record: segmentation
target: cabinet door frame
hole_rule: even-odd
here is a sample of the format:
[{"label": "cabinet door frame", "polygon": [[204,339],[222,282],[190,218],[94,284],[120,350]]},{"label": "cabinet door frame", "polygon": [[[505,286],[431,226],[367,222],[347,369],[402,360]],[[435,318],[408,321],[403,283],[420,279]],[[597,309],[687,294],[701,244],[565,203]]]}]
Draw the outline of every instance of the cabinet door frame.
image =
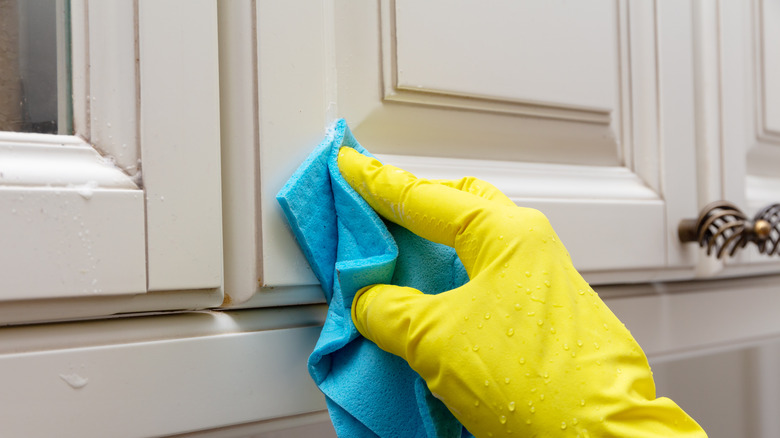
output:
[{"label": "cabinet door frame", "polygon": [[4,285],[0,291],[1,301],[0,324],[6,323],[99,316],[115,313],[215,306],[222,303],[222,245],[217,24],[216,4],[206,1],[177,1],[92,2],[72,0],[70,5],[73,123],[74,135],[51,135],[1,132],[0,141],[0,200],[11,211],[1,232],[8,251],[2,265]]}]

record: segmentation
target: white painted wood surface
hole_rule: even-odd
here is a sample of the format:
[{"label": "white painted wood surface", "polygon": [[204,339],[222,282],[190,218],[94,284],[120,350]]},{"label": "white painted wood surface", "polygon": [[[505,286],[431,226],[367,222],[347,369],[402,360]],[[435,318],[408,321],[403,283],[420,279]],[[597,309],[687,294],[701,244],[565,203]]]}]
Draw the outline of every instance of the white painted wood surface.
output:
[{"label": "white painted wood surface", "polygon": [[[780,155],[780,135],[768,127],[767,113],[780,97],[771,84],[776,74],[771,46],[777,43],[766,39],[780,27],[777,15],[761,15],[775,7],[771,2],[753,1],[749,2],[708,2],[697,4],[700,12],[706,19],[700,22],[697,42],[700,48],[698,55],[699,71],[707,73],[697,97],[708,109],[698,114],[698,124],[708,134],[699,138],[700,205],[719,199],[726,199],[736,204],[750,216],[769,204],[780,202]],[[780,271],[780,260],[760,255],[752,246],[724,264],[704,260],[699,271],[707,276],[714,274],[728,276],[775,272]]]},{"label": "white painted wood surface", "polygon": [[[676,226],[680,219],[696,214],[694,65],[685,61],[693,56],[692,2],[633,3],[596,1],[566,7],[550,2],[501,3],[490,9],[470,2],[417,4],[400,1],[324,4],[322,8],[301,8],[289,3],[257,2],[262,248],[262,285],[287,287],[316,283],[282,218],[273,196],[305,156],[316,146],[327,122],[345,116],[359,141],[373,152],[424,177],[439,177],[444,167],[448,176],[476,175],[494,183],[524,205],[541,207],[562,234],[577,266],[597,282],[636,281],[664,278],[691,278],[698,253],[676,242]],[[617,236],[633,243],[630,249],[604,244]],[[553,30],[558,25],[570,28],[565,38]]]},{"label": "white painted wood surface", "polygon": [[618,98],[616,85],[619,79],[619,34],[616,30],[620,4],[610,0],[587,1],[571,4],[538,0],[519,2],[504,1],[492,4],[488,13],[483,3],[470,1],[453,2],[444,0],[422,2],[395,0],[388,34],[395,39],[395,50],[391,53],[394,85],[401,90],[440,94],[586,110],[603,114],[608,118]]},{"label": "white painted wood surface", "polygon": [[142,293],[146,286],[143,202],[143,193],[130,178],[98,154],[92,147],[76,137],[9,133],[0,133],[0,204],[4,208],[0,218],[0,240],[6,249],[0,253],[0,301],[71,297],[82,297]]},{"label": "white painted wood surface", "polygon": [[222,281],[222,244],[218,56],[216,3],[209,1],[167,0],[139,2],[138,15],[139,36],[140,132],[144,185],[146,196],[148,287],[150,291],[185,289],[220,288]]},{"label": "white painted wood surface", "polygon": [[[445,92],[448,86],[432,84],[422,89],[397,83],[396,56],[400,34],[408,30],[410,39],[416,38],[415,27],[397,28],[395,22],[397,2],[385,1],[378,4],[368,3],[358,6],[336,3],[332,33],[334,53],[328,55],[337,73],[337,81],[332,82],[334,101],[338,114],[347,118],[362,140],[379,152],[409,155],[442,155],[478,159],[496,155],[499,149],[503,159],[516,161],[565,162],[572,164],[617,165],[622,157],[621,136],[625,134],[625,118],[631,113],[624,113],[617,107],[624,104],[615,98],[606,108],[580,108],[572,100],[566,104],[534,99],[521,100],[514,96],[505,97],[466,95],[460,90]],[[522,70],[524,64],[534,63],[554,69],[560,59],[567,54],[563,44],[515,42],[511,33],[494,42],[496,52],[511,54],[526,44],[563,51],[549,50],[544,58],[524,59],[522,64],[510,55],[500,60],[502,69],[475,63],[482,75],[471,79],[474,91],[495,70]],[[621,71],[610,74],[618,78],[605,89],[594,84],[597,95],[617,96],[627,84],[628,58],[616,53],[607,63]],[[484,25],[504,14],[510,3],[503,3],[495,8],[482,8],[468,19]],[[535,89],[549,89],[539,72],[524,77],[508,92]],[[620,40],[623,46],[628,42],[621,37],[627,25],[626,10],[609,28],[613,40]],[[455,46],[445,41],[436,49],[451,54],[452,63],[460,62]],[[448,15],[462,17],[469,2],[461,2],[452,6]],[[449,74],[443,66],[431,63],[427,69],[438,69],[436,77],[446,78]],[[550,3],[537,3],[550,16],[557,12]],[[560,71],[574,81],[579,80],[575,72]],[[366,19],[379,15],[380,21]],[[607,48],[611,41],[601,41]]]},{"label": "white painted wood surface", "polygon": [[[0,374],[13,377],[0,397],[4,409],[0,414],[5,432],[11,436],[57,435],[67,437],[133,436],[144,437],[204,431],[193,436],[215,437],[280,436],[297,438],[296,430],[320,430],[323,418],[296,415],[324,410],[324,400],[306,374],[305,360],[317,337],[325,306],[225,312],[202,312],[51,325],[0,328]],[[776,367],[780,327],[775,277],[766,278],[600,287],[595,289],[634,334],[655,367],[659,394],[671,396],[698,419],[713,437],[740,436],[771,438],[777,426],[772,403],[776,400]],[[46,422],[32,421],[40,411],[49,412]],[[84,421],[84,411],[99,417],[102,421]],[[284,417],[279,423],[264,421]],[[761,431],[748,436],[746,431]]]},{"label": "white painted wood surface", "polygon": [[569,251],[576,268],[581,271],[595,271],[618,267],[638,269],[655,267],[653,260],[663,260],[665,256],[663,245],[655,245],[640,251],[627,251],[613,252],[603,249],[604,245],[592,247],[593,237],[583,230],[605,221],[614,224],[632,224],[632,227],[611,226],[611,235],[602,237],[607,241],[634,241],[637,229],[653,229],[657,224],[665,220],[664,203],[638,176],[624,167],[605,167],[505,162],[486,160],[468,160],[462,159],[380,155],[380,159],[387,163],[403,168],[413,173],[435,179],[456,179],[462,177],[464,170],[468,168],[468,174],[489,181],[519,205],[538,209],[546,214]]},{"label": "white painted wood surface", "polygon": [[[295,40],[295,33],[286,33],[284,22],[277,22],[272,14],[263,11],[280,5],[276,2],[229,1],[219,3],[221,136],[224,238],[224,287],[227,306],[248,308],[325,302],[323,293],[307,264],[291,266],[289,262],[295,260],[297,248],[289,246],[289,235],[277,232],[285,223],[274,197],[283,182],[273,174],[263,179],[261,162],[290,153],[302,161],[309,151],[290,149],[287,144],[293,141],[316,145],[324,129],[324,119],[320,120],[321,126],[309,122],[298,125],[301,120],[322,116],[301,111],[303,103],[323,96],[298,94],[292,100],[285,96],[298,91],[280,86],[280,79],[298,70],[297,64],[289,62],[296,53],[285,53],[283,41]],[[304,271],[296,286],[266,288],[263,272],[279,275],[291,275]],[[284,25],[282,29],[274,32],[270,40],[258,41],[257,21],[261,16],[270,23],[263,22],[262,27]],[[288,23],[295,22],[298,10],[292,6],[285,16]],[[293,172],[297,163],[285,162],[285,172]],[[317,56],[305,60],[314,63],[319,62]],[[298,85],[305,72],[297,72]],[[262,217],[261,211],[271,212]],[[272,190],[261,189],[272,185]]]},{"label": "white painted wood surface", "polygon": [[76,69],[86,69],[85,74],[89,83],[86,98],[89,109],[89,124],[79,126],[78,134],[87,139],[105,155],[112,158],[118,166],[132,176],[140,173],[140,156],[138,136],[138,116],[137,112],[138,86],[137,82],[136,23],[134,19],[127,19],[136,15],[136,6],[134,2],[112,1],[90,3],[87,13],[88,21],[86,30],[89,34],[88,58],[89,66],[75,65]]},{"label": "white painted wood surface", "polygon": [[[658,141],[660,148],[657,172],[661,191],[667,201],[665,205],[665,228],[662,235],[665,239],[667,267],[690,267],[697,263],[698,251],[689,245],[680,244],[677,232],[677,225],[683,218],[695,217],[698,212],[696,176],[698,172],[696,157],[696,103],[694,94],[696,77],[695,66],[690,61],[694,57],[695,43],[692,25],[694,21],[693,1],[673,1],[666,0],[656,3],[657,28],[664,30],[658,34],[658,86],[661,92],[658,107],[660,122]],[[678,70],[679,65],[687,66]]]},{"label": "white painted wood surface", "polygon": [[266,0],[256,2],[257,30],[257,62],[260,169],[261,230],[262,246],[256,253],[262,267],[261,278],[255,280],[261,285],[284,285],[317,284],[316,279],[293,239],[275,196],[286,180],[322,139],[328,120],[327,116],[326,86],[329,76],[323,44],[323,8],[328,2],[313,3],[301,0],[280,2]]},{"label": "white painted wood surface", "polygon": [[173,436],[172,438],[248,438],[307,438],[311,437],[326,438],[338,438],[327,411],[321,412],[253,423]]},{"label": "white painted wood surface", "polygon": [[[427,6],[404,2],[282,2],[248,1],[187,3],[194,16],[176,14],[183,2],[139,2],[140,76],[116,66],[128,64],[127,51],[112,65],[110,30],[97,25],[86,35],[74,34],[74,47],[84,47],[98,34],[109,38],[74,54],[74,62],[84,67],[95,57],[95,68],[130,86],[111,100],[86,100],[91,89],[103,96],[113,89],[83,68],[74,70],[74,122],[81,137],[23,136],[24,148],[13,146],[20,139],[0,135],[1,168],[0,204],[24,215],[0,217],[0,236],[16,249],[0,262],[20,284],[0,288],[4,298],[48,297],[31,306],[29,301],[3,302],[0,322],[38,322],[118,313],[216,306],[223,302],[219,273],[224,259],[226,292],[231,306],[281,306],[322,301],[321,293],[282,220],[273,195],[320,139],[328,122],[345,115],[360,141],[384,159],[427,177],[457,177],[470,173],[493,181],[518,202],[545,210],[588,279],[595,283],[650,281],[647,285],[595,287],[643,346],[656,370],[659,394],[672,396],[708,429],[710,436],[778,436],[778,277],[744,277],[779,271],[780,266],[749,253],[724,266],[701,257],[698,275],[742,278],[673,283],[660,281],[691,279],[699,251],[676,243],[676,224],[712,199],[727,198],[753,210],[780,195],[775,117],[774,16],[761,15],[776,8],[776,0],[744,2],[659,0],[652,2],[583,2],[581,22],[603,25],[573,45],[543,37],[508,61],[506,72],[530,75],[518,85],[458,60],[455,40],[418,42],[426,35],[410,13]],[[324,402],[305,373],[305,360],[319,332],[323,311],[290,307],[255,311],[209,312],[104,321],[0,328],[0,374],[10,376],[0,417],[5,431],[60,436],[154,436],[202,430],[200,436],[295,436],[321,430]],[[600,46],[588,71],[555,70],[571,86],[586,77],[593,88],[562,94],[545,82],[545,66],[566,66],[574,46],[584,53]],[[118,139],[140,142],[144,180],[132,179],[98,155],[122,146]],[[552,2],[535,2],[541,19],[525,29],[489,29],[518,39],[530,30],[545,35],[545,23],[569,13]],[[163,260],[149,286],[161,290],[146,294],[143,209],[150,211],[152,260]],[[79,239],[80,223],[62,222],[71,214],[85,218],[90,232],[120,238],[87,245]],[[17,275],[28,258],[49,265],[28,278]],[[79,276],[99,252],[104,273]],[[441,17],[481,18],[448,4]],[[122,102],[137,92],[142,108],[133,115]],[[195,38],[172,42],[170,30],[199,33]],[[62,143],[62,150],[40,161],[34,153]],[[94,7],[117,14],[129,6],[106,2]],[[403,75],[391,69],[396,36]],[[126,24],[117,27],[117,45],[128,47]],[[438,77],[435,67],[476,68]],[[126,127],[99,125],[108,117],[129,120]],[[206,215],[180,227],[188,211]],[[33,421],[31,414],[52,412],[48,422]],[[199,77],[211,85],[189,94]],[[481,57],[480,43],[472,38],[470,50]],[[530,67],[522,64],[529,58],[547,58]],[[216,31],[220,37],[221,64],[217,63]],[[83,422],[85,411],[103,420]],[[426,53],[442,58],[425,66]],[[203,59],[179,62],[195,52]],[[46,245],[43,259],[32,249]],[[168,42],[152,45],[154,35]],[[218,7],[221,23],[211,20]],[[221,97],[217,102],[217,65]],[[135,141],[133,123],[142,131]]]},{"label": "white painted wood surface", "polygon": [[[306,358],[321,330],[316,326],[265,331],[231,332],[206,336],[154,340],[76,348],[65,348],[53,351],[8,353],[0,356],[0,373],[14,378],[6,381],[7,389],[0,398],[4,408],[0,416],[4,436],[119,437],[144,437],[161,436],[323,410],[324,398],[306,374]],[[144,330],[155,324],[147,320],[137,324]],[[40,412],[46,412],[47,421],[39,421]]]},{"label": "white painted wood surface", "polygon": [[[216,5],[211,2],[186,3],[187,16],[180,13],[185,4],[173,2],[88,2],[75,0],[71,4],[73,114],[75,136],[0,133],[0,209],[9,213],[1,218],[0,242],[17,250],[3,252],[0,324],[101,316],[121,312],[153,311],[216,306],[222,302],[222,246],[217,29]],[[145,163],[142,176],[138,161],[143,151]],[[161,292],[154,296],[145,296],[148,290]]]},{"label": "white painted wood surface", "polygon": [[748,437],[755,438],[771,438],[780,435],[780,426],[776,412],[780,390],[776,373],[780,351],[780,341],[776,338],[754,344],[711,352],[705,355],[670,361],[651,361],[658,394],[672,398],[705,428],[710,438]]},{"label": "white painted wood surface", "polygon": [[762,93],[758,95],[763,117],[762,124],[763,129],[776,135],[780,135],[780,96],[780,58],[780,27],[777,22],[780,15],[780,1],[774,0],[760,0],[758,14],[756,21],[760,29],[757,58],[761,68],[760,75]]},{"label": "white painted wood surface", "polygon": [[778,311],[777,288],[778,276],[771,277],[660,285],[641,295],[606,298],[606,302],[631,331],[649,357],[654,374],[658,395],[672,398],[702,425],[710,438],[746,437],[757,438],[776,438],[780,425],[776,414],[780,391],[777,376],[777,361],[780,354],[780,327],[776,316]]},{"label": "white painted wood surface", "polygon": [[96,152],[92,146],[77,136],[56,136],[50,135],[7,132],[0,132],[0,149],[3,153],[1,183],[6,186],[47,187],[57,187],[80,186],[90,183],[95,188],[138,189],[132,178],[116,167],[111,160],[106,159]]},{"label": "white painted wood surface", "polygon": [[260,214],[259,131],[257,80],[257,40],[255,34],[256,15],[252,2],[246,1],[218,2],[219,27],[221,148],[223,200],[224,272],[224,283],[225,295],[232,302],[244,303],[254,295],[261,283],[261,241],[262,225]]}]

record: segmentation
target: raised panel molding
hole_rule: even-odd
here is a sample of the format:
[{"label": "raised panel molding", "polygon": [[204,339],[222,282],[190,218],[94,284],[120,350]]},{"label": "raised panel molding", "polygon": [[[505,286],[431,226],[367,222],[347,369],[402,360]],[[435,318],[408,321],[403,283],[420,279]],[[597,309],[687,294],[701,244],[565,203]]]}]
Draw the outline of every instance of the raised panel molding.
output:
[{"label": "raised panel molding", "polygon": [[[497,35],[507,35],[490,54],[482,55],[478,42],[467,48],[445,38],[427,43],[425,48],[415,47],[429,38],[427,23],[406,23],[397,13],[407,10],[413,15],[432,7],[440,21],[470,14],[468,7],[476,8],[477,3],[437,4],[408,4],[400,0],[389,0],[352,5],[335,3],[332,23],[325,19],[326,41],[332,33],[333,43],[325,42],[326,56],[333,63],[327,66],[326,84],[336,91],[328,94],[328,113],[346,118],[358,138],[374,152],[409,155],[436,155],[453,157],[604,166],[631,165],[635,118],[655,117],[655,111],[636,113],[636,107],[643,107],[646,96],[632,97],[637,91],[655,93],[655,75],[636,76],[632,64],[641,59],[647,65],[655,64],[655,30],[651,4],[649,16],[641,6],[633,18],[625,1],[587,2],[592,14],[583,18],[576,34],[588,33],[582,29],[595,26],[599,31],[581,38],[587,43],[571,42],[538,24],[539,31],[506,25]],[[539,20],[571,19],[569,9],[558,9],[543,2],[526,4],[545,13]],[[497,8],[481,8],[481,26],[518,6],[508,2]],[[463,60],[473,57],[494,58],[495,67],[467,70]],[[463,29],[464,39],[476,39],[482,27]],[[586,57],[589,61],[588,75],[572,67]],[[650,46],[635,46],[633,39],[650,42]],[[508,70],[494,79],[492,71]],[[654,121],[640,123],[644,126],[655,125]],[[434,59],[425,56],[443,52]],[[451,30],[455,23],[440,32]],[[441,73],[465,70],[448,75]]]},{"label": "raised panel molding", "polygon": [[7,249],[0,254],[0,301],[121,295],[144,292],[146,284],[143,203],[143,193],[130,178],[78,137],[4,132],[0,134],[0,205],[8,208],[0,218],[0,240]]},{"label": "raised panel molding", "polygon": [[609,125],[612,119],[611,111],[580,109],[558,105],[550,105],[525,101],[512,101],[505,99],[494,99],[455,94],[451,92],[443,92],[436,90],[414,89],[399,87],[385,90],[384,99],[386,101],[441,107],[457,108],[475,111],[499,113],[531,117],[554,119]]}]

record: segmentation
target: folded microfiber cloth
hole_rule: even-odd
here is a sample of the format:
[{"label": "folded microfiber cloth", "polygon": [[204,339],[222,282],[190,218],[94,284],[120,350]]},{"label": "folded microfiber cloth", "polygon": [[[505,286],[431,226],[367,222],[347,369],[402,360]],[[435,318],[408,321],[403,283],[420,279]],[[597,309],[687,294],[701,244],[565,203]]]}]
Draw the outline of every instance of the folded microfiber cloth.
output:
[{"label": "folded microfiber cloth", "polygon": [[313,271],[321,283],[329,308],[322,332],[308,363],[310,375],[325,396],[332,422],[339,437],[471,437],[468,433],[440,401],[433,396],[422,379],[404,360],[382,350],[359,334],[351,319],[350,309],[355,293],[364,286],[380,283],[414,287],[426,293],[438,293],[458,287],[469,280],[454,249],[425,240],[398,226],[384,222],[341,176],[337,163],[338,149],[343,146],[351,147],[366,155],[370,155],[354,138],[342,118],[329,128],[324,140],[301,165],[277,195],[277,199]]}]

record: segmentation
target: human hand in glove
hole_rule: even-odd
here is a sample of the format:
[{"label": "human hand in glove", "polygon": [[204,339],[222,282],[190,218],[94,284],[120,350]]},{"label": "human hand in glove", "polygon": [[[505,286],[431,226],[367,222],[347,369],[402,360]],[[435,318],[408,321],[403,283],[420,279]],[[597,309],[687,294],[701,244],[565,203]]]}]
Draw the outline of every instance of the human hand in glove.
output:
[{"label": "human hand in glove", "polygon": [[454,247],[471,280],[466,285],[437,295],[428,295],[412,288],[378,284],[359,290],[352,304],[352,318],[359,332],[385,350],[403,358],[423,377],[432,393],[477,437],[521,436],[638,437],[706,437],[701,427],[670,399],[655,397],[655,386],[647,359],[632,335],[575,270],[567,252],[545,216],[537,210],[518,207],[491,184],[472,178],[450,181],[425,180],[361,154],[350,148],[341,148],[337,161],[343,177],[380,215],[429,240]]}]

